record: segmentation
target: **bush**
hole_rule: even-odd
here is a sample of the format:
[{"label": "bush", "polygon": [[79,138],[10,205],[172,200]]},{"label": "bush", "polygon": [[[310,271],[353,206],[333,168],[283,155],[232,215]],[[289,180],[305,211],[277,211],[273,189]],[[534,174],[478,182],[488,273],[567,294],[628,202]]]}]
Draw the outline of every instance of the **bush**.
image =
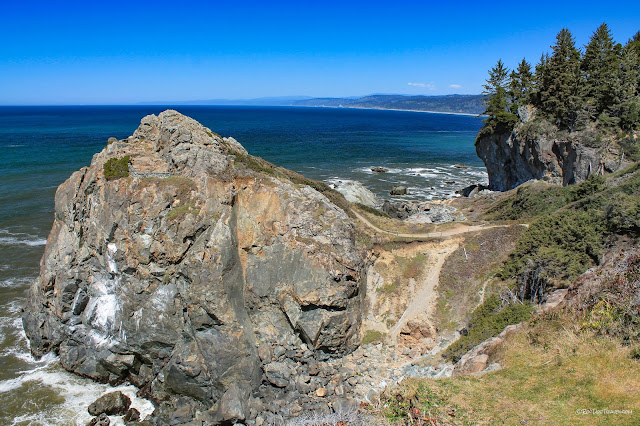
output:
[{"label": "bush", "polygon": [[128,167],[130,160],[130,156],[128,155],[121,158],[112,158],[105,162],[103,167],[104,175],[107,180],[111,180],[129,176],[129,171]]},{"label": "bush", "polygon": [[474,347],[491,337],[495,336],[504,330],[505,327],[512,324],[516,324],[528,319],[533,309],[532,305],[526,303],[522,304],[517,302],[503,305],[497,295],[493,294],[485,299],[484,303],[477,307],[471,314],[467,329],[467,334],[462,336],[448,347],[443,355],[447,359],[456,362],[465,354]]},{"label": "bush", "polygon": [[533,309],[532,305],[525,303],[521,304],[516,302],[500,307],[498,297],[493,295],[473,313],[468,327],[467,334],[462,337],[447,349],[447,355],[453,360],[457,361],[463,355],[473,348],[487,339],[496,336],[501,332],[509,325],[516,324],[529,319]]},{"label": "bush", "polygon": [[519,296],[523,297],[529,293],[530,280],[540,280],[555,287],[562,287],[589,268],[597,263],[604,241],[605,227],[602,215],[595,211],[586,211],[569,209],[542,218],[531,224],[530,228],[522,234],[514,250],[499,272],[499,276],[506,280],[517,278],[521,287]]}]

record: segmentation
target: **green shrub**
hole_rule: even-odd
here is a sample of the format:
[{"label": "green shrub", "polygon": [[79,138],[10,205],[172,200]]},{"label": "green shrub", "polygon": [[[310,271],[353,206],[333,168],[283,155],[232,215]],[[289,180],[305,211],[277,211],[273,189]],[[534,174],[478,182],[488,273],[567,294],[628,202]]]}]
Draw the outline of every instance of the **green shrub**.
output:
[{"label": "green shrub", "polygon": [[130,160],[130,156],[128,155],[121,158],[112,158],[106,161],[103,167],[104,175],[107,180],[111,180],[129,176],[129,172],[128,167]]},{"label": "green shrub", "polygon": [[524,185],[518,188],[515,194],[499,202],[488,211],[488,218],[495,220],[513,220],[533,218],[553,213],[559,209],[577,201],[581,201],[603,190],[605,186],[605,179],[601,176],[593,175],[580,184],[563,187],[552,185],[536,184]]},{"label": "green shrub", "polygon": [[633,161],[640,161],[640,140],[634,138],[630,135],[626,135],[618,140],[618,144],[619,144],[626,158]]},{"label": "green shrub", "polygon": [[379,331],[375,330],[366,330],[364,335],[362,339],[362,345],[379,342],[383,340],[385,334]]},{"label": "green shrub", "polygon": [[587,269],[597,263],[604,241],[605,228],[602,214],[594,210],[587,211],[568,209],[537,220],[521,236],[514,251],[510,255],[498,275],[506,280],[513,278],[519,279],[526,287],[527,276],[533,273],[532,279],[543,280],[548,284],[555,286],[562,286],[582,273]]},{"label": "green shrub", "polygon": [[469,321],[467,328],[467,333],[461,337],[447,348],[443,355],[447,359],[453,362],[457,362],[460,358],[470,350],[485,340],[498,334],[507,326],[512,324],[516,324],[528,319],[533,310],[532,304],[515,302],[507,305],[502,305],[500,298],[494,294],[485,299],[485,301],[472,312]]}]

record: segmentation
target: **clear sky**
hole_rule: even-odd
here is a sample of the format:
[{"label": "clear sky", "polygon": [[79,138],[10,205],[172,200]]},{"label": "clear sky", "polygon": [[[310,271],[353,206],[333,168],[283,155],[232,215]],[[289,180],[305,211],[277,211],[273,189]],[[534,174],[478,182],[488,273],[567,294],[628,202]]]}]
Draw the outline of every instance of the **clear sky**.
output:
[{"label": "clear sky", "polygon": [[54,1],[4,0],[0,2],[0,104],[123,104],[150,101],[173,101],[224,98],[230,99],[302,95],[318,97],[356,96],[377,93],[426,94],[479,94],[489,69],[500,57],[511,68],[523,57],[534,63],[553,43],[557,32],[563,27],[571,29],[579,46],[584,46],[597,26],[606,20],[616,40],[623,43],[640,29],[640,1],[514,1],[506,2],[478,1],[326,1],[178,1]]}]

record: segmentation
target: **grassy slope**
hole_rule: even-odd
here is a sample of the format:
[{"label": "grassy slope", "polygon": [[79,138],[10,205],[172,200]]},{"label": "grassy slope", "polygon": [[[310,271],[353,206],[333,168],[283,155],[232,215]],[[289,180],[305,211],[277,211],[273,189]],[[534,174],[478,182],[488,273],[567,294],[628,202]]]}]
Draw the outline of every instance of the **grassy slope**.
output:
[{"label": "grassy slope", "polygon": [[[557,424],[562,425],[585,424],[637,424],[640,420],[640,383],[636,380],[640,375],[640,363],[630,357],[631,350],[610,337],[597,336],[593,331],[583,330],[573,318],[563,316],[552,318],[541,318],[509,337],[494,358],[504,365],[504,369],[478,377],[469,376],[435,380],[410,380],[384,394],[375,410],[389,419],[404,424]],[[582,414],[581,410],[631,410],[634,414]]]}]

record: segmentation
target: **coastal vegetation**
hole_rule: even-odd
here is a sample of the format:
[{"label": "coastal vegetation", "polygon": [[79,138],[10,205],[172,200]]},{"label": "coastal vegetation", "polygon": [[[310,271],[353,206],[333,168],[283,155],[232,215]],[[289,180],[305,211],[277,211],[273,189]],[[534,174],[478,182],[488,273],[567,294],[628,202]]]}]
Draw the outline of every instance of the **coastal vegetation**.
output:
[{"label": "coastal vegetation", "polygon": [[587,132],[591,143],[600,146],[611,140],[618,140],[626,154],[637,158],[638,152],[636,138],[628,136],[640,126],[640,79],[640,31],[623,45],[614,41],[607,24],[603,23],[593,34],[583,51],[576,46],[573,35],[566,27],[558,33],[550,53],[544,53],[534,68],[525,58],[511,72],[500,59],[491,70],[483,91],[485,96],[484,127],[477,137],[499,132],[509,131],[524,117],[520,107],[533,106],[536,111],[535,124],[530,124],[527,131],[531,133],[552,132],[563,137],[576,132]]},{"label": "coastal vegetation", "polygon": [[107,180],[112,180],[120,178],[129,176],[129,172],[128,167],[130,161],[130,157],[131,156],[127,155],[121,158],[111,158],[104,163],[103,169],[104,175]]}]

